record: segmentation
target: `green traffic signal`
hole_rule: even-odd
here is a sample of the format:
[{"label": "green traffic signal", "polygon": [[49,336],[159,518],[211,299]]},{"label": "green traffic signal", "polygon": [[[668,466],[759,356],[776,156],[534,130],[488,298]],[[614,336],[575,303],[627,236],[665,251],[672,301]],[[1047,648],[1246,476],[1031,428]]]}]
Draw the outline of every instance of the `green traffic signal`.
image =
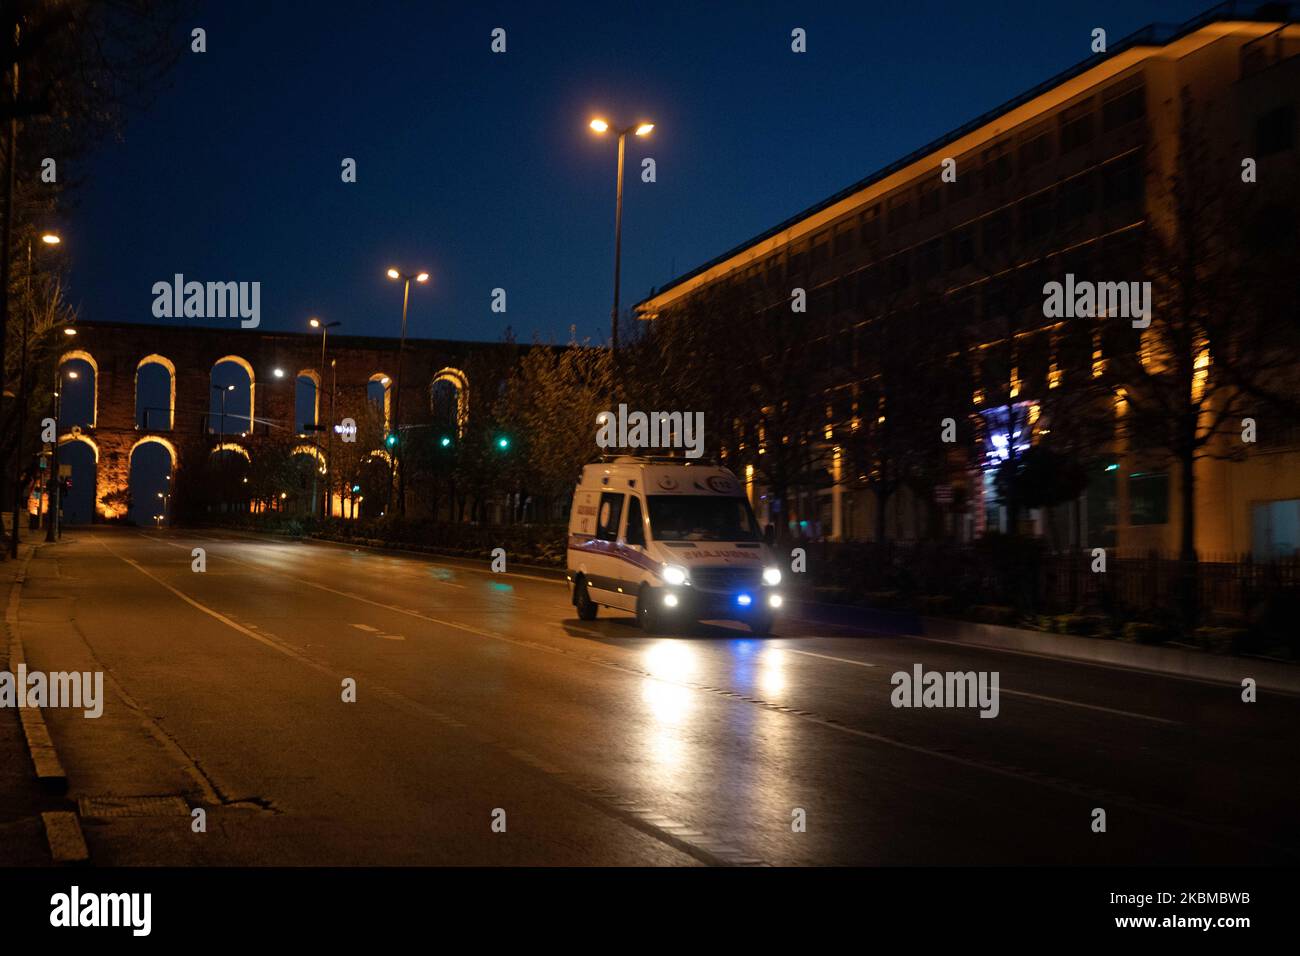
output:
[{"label": "green traffic signal", "polygon": [[508,449],[510,445],[510,441],[508,437],[502,436],[498,438],[496,443],[498,448],[503,451]]},{"label": "green traffic signal", "polygon": [[441,436],[440,443],[441,447],[445,448],[450,447],[452,443],[452,439],[448,436]]},{"label": "green traffic signal", "polygon": [[388,448],[393,448],[397,443],[397,435],[391,433],[386,436],[385,443]]}]

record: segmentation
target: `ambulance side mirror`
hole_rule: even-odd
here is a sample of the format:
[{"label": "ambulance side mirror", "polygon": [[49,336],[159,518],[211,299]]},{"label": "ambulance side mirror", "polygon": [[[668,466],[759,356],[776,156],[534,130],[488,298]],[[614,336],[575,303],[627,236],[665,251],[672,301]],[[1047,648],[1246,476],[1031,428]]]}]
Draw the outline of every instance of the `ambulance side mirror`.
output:
[{"label": "ambulance side mirror", "polygon": [[764,541],[769,547],[775,545],[776,541],[776,530],[774,524],[770,523],[765,526],[763,537]]}]

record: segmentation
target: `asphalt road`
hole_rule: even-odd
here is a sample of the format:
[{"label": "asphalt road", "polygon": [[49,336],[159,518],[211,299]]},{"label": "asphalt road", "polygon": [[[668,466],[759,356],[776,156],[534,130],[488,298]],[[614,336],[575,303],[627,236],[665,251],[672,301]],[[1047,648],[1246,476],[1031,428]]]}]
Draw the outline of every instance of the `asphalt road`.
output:
[{"label": "asphalt road", "polygon": [[[97,529],[73,531],[33,559],[19,613],[30,669],[105,671],[107,701],[99,720],[66,709],[47,712],[95,862],[102,864],[253,864],[826,865],[1026,863],[1294,863],[1300,854],[1294,775],[1300,700],[1268,691],[1247,705],[1235,687],[905,637],[834,632],[786,619],[769,640],[717,625],[682,636],[645,637],[629,615],[605,611],[596,622],[578,622],[562,582],[520,574],[493,575],[483,566],[228,534]],[[1000,713],[986,720],[974,709],[893,707],[891,675],[919,663],[927,670],[999,672]],[[195,547],[206,548],[206,572],[191,570]],[[1093,830],[1095,808],[1106,810],[1106,832]],[[194,808],[204,810],[205,832],[195,832]],[[346,680],[355,680],[355,702],[343,701]]]}]

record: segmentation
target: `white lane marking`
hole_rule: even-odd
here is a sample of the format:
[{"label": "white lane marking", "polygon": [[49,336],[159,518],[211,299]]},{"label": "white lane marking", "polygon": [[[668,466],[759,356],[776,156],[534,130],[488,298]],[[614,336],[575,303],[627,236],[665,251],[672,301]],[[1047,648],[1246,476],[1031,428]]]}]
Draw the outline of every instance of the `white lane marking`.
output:
[{"label": "white lane marking", "polygon": [[[913,640],[944,644],[971,650],[1028,657],[1060,664],[1136,674],[1155,678],[1193,683],[1221,689],[1226,685],[1233,686],[1232,682],[1166,672],[1118,662],[1100,662],[996,646],[908,633],[885,632],[857,625],[848,625],[812,621],[802,618],[790,617],[786,620],[813,628],[829,628],[856,632],[866,637],[889,640],[894,639]],[[1300,693],[1280,688],[1270,688],[1270,693],[1282,695],[1293,698],[1300,697]],[[810,637],[825,636],[814,634]]]},{"label": "white lane marking", "polygon": [[793,653],[864,667],[871,668],[879,666],[872,663],[827,655],[814,652],[785,647],[783,650]]},{"label": "white lane marking", "polygon": [[352,623],[351,626],[357,629],[378,634],[378,629],[369,625],[361,623]]},{"label": "white lane marking", "polygon": [[92,539],[112,554],[178,597],[191,606],[236,631],[329,677],[336,677],[333,671],[287,646],[271,640],[238,623],[230,618],[198,602],[149,571],[136,561],[120,554],[102,541],[101,537]]},{"label": "white lane marking", "polygon": [[1180,721],[1113,708],[1043,695],[1001,688],[999,693],[1069,706],[1109,713],[1122,716],[1170,725],[1181,725]]},{"label": "white lane marking", "polygon": [[[1181,725],[1180,721],[1077,701],[1033,693],[1001,688],[998,693],[1002,694],[1103,712],[1126,717],[1145,720],[1168,725]],[[787,651],[842,663],[865,667],[877,667],[875,664],[791,648],[782,648]]]}]

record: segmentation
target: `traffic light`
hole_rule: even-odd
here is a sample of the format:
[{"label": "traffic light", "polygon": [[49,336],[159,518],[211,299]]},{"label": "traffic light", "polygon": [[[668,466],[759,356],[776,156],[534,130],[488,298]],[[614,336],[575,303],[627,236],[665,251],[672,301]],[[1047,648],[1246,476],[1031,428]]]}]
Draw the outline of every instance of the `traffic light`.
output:
[{"label": "traffic light", "polygon": [[498,436],[495,443],[498,450],[503,452],[508,450],[510,446],[510,440],[508,436],[502,435],[503,436]]},{"label": "traffic light", "polygon": [[441,448],[447,448],[451,447],[452,443],[452,438],[447,435],[442,435],[439,442]]},{"label": "traffic light", "polygon": [[387,448],[391,449],[395,447],[399,437],[394,433],[389,433],[384,440]]}]

